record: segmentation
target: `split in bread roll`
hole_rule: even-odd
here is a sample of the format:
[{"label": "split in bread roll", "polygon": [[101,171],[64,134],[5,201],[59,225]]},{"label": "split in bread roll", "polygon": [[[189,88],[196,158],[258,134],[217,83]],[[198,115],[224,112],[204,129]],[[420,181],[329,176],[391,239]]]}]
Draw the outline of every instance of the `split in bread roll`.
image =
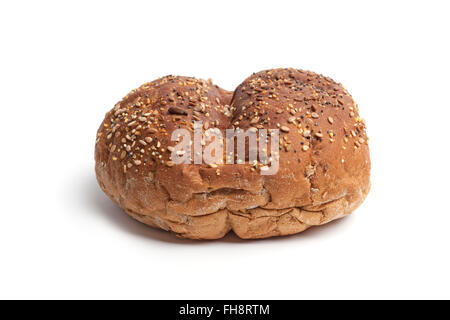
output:
[{"label": "split in bread roll", "polygon": [[[181,237],[196,239],[220,239],[231,230],[241,238],[250,239],[295,234],[313,226],[321,225],[351,213],[362,203],[370,188],[370,163],[368,143],[364,122],[359,116],[357,104],[343,87],[329,78],[310,72],[293,69],[275,69],[252,74],[231,93],[207,81],[187,77],[167,76],[136,88],[107,113],[98,131],[95,150],[96,171],[97,179],[103,191],[132,217],[148,225],[173,232]],[[194,136],[194,123],[202,123],[203,138],[211,128],[217,128],[224,136],[227,129],[278,130],[280,134],[276,157],[279,166],[275,174],[261,174],[269,166],[261,161],[228,164],[225,153],[221,163],[179,163],[173,160],[173,151],[178,141],[173,139],[174,130],[185,129]],[[187,159],[193,159],[200,152],[193,147]],[[201,143],[204,149],[207,143]]]}]

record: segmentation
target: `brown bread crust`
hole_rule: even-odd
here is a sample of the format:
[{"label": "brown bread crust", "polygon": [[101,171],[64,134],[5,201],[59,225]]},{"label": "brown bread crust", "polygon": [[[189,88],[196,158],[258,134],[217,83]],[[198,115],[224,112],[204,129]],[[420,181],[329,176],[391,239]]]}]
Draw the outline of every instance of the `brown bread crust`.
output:
[{"label": "brown bread crust", "polygon": [[[326,77],[310,72],[293,69],[275,69],[252,74],[232,94],[207,81],[187,77],[167,76],[135,89],[107,113],[98,131],[95,150],[96,174],[102,190],[131,216],[148,225],[173,232],[182,237],[197,239],[218,239],[232,230],[241,238],[249,239],[294,234],[316,225],[320,225],[349,214],[361,204],[370,189],[370,160],[364,121],[360,119],[357,105],[349,94],[341,85]],[[218,127],[222,132],[227,128],[280,128],[279,171],[274,175],[260,175],[262,164],[242,164],[210,166],[206,164],[191,164],[173,165],[168,147],[176,144],[171,138],[172,131],[180,127],[191,130],[194,119],[207,123],[205,128]]]}]

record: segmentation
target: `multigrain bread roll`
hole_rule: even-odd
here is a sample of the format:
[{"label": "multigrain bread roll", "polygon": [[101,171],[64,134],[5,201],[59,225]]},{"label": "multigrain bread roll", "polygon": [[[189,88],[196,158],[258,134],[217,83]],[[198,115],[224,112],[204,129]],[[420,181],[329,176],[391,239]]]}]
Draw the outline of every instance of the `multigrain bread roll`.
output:
[{"label": "multigrain bread roll", "polygon": [[[181,237],[195,239],[220,239],[232,229],[240,238],[250,239],[295,234],[313,226],[321,225],[349,214],[362,203],[370,188],[370,164],[368,144],[364,121],[359,117],[357,104],[343,87],[329,78],[310,72],[293,69],[275,69],[252,74],[232,94],[207,81],[187,77],[167,76],[135,89],[107,113],[98,131],[95,150],[96,174],[102,190],[132,217],[148,225],[170,231]],[[278,160],[278,171],[270,175],[261,174],[269,166],[262,161],[227,164],[225,153],[222,163],[175,163],[173,156],[174,145],[178,142],[171,139],[174,130],[185,129],[192,133],[194,121],[202,121],[203,130],[216,128],[223,132],[227,129],[278,129],[280,133],[278,150],[272,156]],[[195,158],[195,148],[189,158]]]}]

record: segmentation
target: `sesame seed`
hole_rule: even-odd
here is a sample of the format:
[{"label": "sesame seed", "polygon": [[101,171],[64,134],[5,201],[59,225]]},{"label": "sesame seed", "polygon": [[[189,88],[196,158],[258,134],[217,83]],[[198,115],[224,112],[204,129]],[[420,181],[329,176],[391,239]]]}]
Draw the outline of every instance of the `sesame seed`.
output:
[{"label": "sesame seed", "polygon": [[256,118],[251,119],[250,124],[255,124],[259,121],[259,117],[254,117]]},{"label": "sesame seed", "polygon": [[125,109],[117,109],[119,110],[115,111],[114,115],[117,116],[120,114],[125,112],[127,110]]},{"label": "sesame seed", "polygon": [[319,115],[316,113],[314,112],[311,114],[312,118],[316,118],[315,119],[319,118]]},{"label": "sesame seed", "polygon": [[141,163],[141,161],[139,160],[134,160],[135,165],[139,166]]},{"label": "sesame seed", "polygon": [[302,149],[303,151],[307,151],[309,148],[309,146],[307,145],[303,145]]},{"label": "sesame seed", "polygon": [[328,120],[330,124],[333,124],[334,120],[332,117],[328,117]]},{"label": "sesame seed", "polygon": [[283,132],[287,133],[291,130],[286,126],[281,126],[280,130]]},{"label": "sesame seed", "polygon": [[167,161],[166,164],[166,166],[171,167],[175,166],[174,165],[174,162],[172,161]]}]

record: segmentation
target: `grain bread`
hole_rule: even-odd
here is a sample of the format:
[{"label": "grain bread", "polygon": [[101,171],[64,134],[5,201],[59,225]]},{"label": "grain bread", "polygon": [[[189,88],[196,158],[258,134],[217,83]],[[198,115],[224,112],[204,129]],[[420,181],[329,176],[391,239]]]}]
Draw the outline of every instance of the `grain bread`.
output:
[{"label": "grain bread", "polygon": [[[313,226],[321,225],[349,214],[362,203],[370,188],[370,163],[368,143],[364,122],[359,116],[357,104],[343,87],[329,78],[310,72],[294,69],[274,69],[253,74],[238,86],[234,92],[223,90],[211,82],[188,77],[166,76],[135,89],[107,113],[98,131],[95,149],[95,167],[97,179],[103,191],[132,217],[150,226],[170,231],[181,237],[196,239],[220,239],[231,230],[241,238],[250,239],[295,234]],[[174,164],[170,151],[175,142],[170,139],[174,129],[185,128],[192,131],[193,120],[203,122],[205,129],[215,127],[222,131],[228,128],[278,128],[280,132],[279,171],[273,175],[261,175],[262,164],[256,163],[212,165],[205,164]]]}]

